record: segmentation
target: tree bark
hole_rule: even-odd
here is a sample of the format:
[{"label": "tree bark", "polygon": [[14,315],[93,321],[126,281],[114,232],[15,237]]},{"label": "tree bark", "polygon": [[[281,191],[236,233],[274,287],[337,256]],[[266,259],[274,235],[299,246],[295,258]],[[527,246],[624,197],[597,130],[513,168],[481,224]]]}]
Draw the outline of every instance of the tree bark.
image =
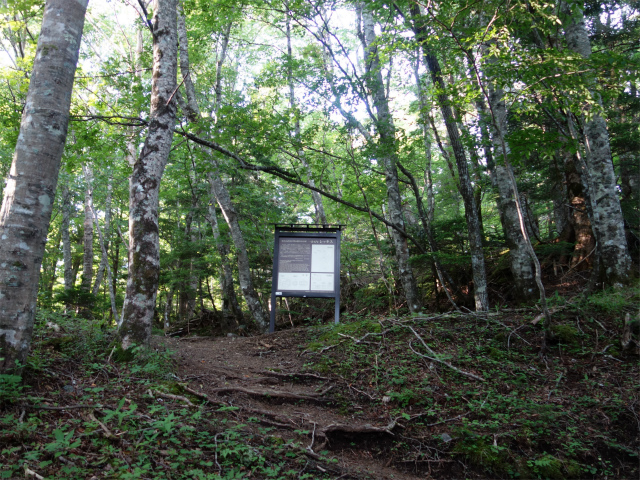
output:
[{"label": "tree bark", "polygon": [[83,237],[83,271],[81,279],[81,289],[88,293],[91,289],[93,278],[93,217],[92,213],[93,193],[93,171],[91,165],[85,164],[83,169],[85,184],[84,210]]},{"label": "tree bark", "polygon": [[[600,267],[598,274],[600,281],[607,285],[621,285],[630,282],[631,260],[628,251],[620,202],[617,193],[616,177],[614,171],[608,133],[605,120],[597,111],[592,111],[589,120],[584,121],[585,146],[587,153],[585,160],[588,174],[593,213],[593,226],[597,241],[597,251],[600,261],[596,262]],[[569,49],[577,53],[587,60],[591,55],[591,47],[582,11],[579,5],[574,4],[573,11],[567,2],[562,1],[560,7],[565,36]],[[600,106],[602,105],[600,96],[595,90],[595,75],[587,74],[584,78],[595,102]],[[586,110],[594,110],[588,104]]]},{"label": "tree bark", "polygon": [[64,283],[65,291],[74,287],[74,282],[71,251],[70,228],[70,221],[72,205],[71,202],[71,194],[68,183],[68,179],[65,179],[62,188],[62,219],[61,226],[63,253]]},{"label": "tree bark", "polygon": [[129,350],[134,344],[147,345],[150,339],[158,285],[160,264],[158,213],[159,203],[158,197],[161,179],[169,156],[175,124],[176,103],[173,97],[176,89],[177,59],[176,0],[158,0],[152,21],[153,37],[153,69],[150,117],[147,138],[133,169],[130,182],[129,243],[129,271],[123,319],[118,332],[123,350]]},{"label": "tree bark", "polygon": [[[373,16],[362,2],[359,8],[361,10],[363,31],[361,36],[365,47],[365,63],[366,75],[365,80],[373,98],[373,102],[377,115],[375,122],[379,137],[378,144],[378,153],[384,165],[390,221],[404,229],[403,206],[398,182],[396,132],[394,123],[385,93],[381,70],[381,64],[377,48],[377,40],[375,32]],[[395,249],[395,255],[398,265],[399,276],[404,290],[407,303],[410,312],[417,313],[422,310],[422,304],[409,258],[407,239],[396,230],[392,228],[391,235]]]},{"label": "tree bark", "polygon": [[454,154],[458,171],[459,189],[464,203],[468,232],[468,237],[471,254],[471,263],[473,275],[475,305],[477,311],[487,311],[489,306],[487,287],[487,279],[482,242],[480,223],[468,170],[468,164],[465,153],[451,108],[451,103],[445,92],[445,86],[438,60],[428,47],[428,33],[422,22],[418,4],[411,6],[411,12],[414,19],[413,27],[418,41],[422,43],[424,60],[430,72],[433,84],[438,90],[437,99]]},{"label": "tree bark", "polygon": [[227,190],[218,173],[217,165],[212,166],[216,169],[212,172],[209,172],[208,177],[213,192],[224,217],[229,227],[231,235],[236,251],[240,287],[250,312],[257,325],[261,330],[266,331],[269,326],[269,317],[266,313],[254,288],[246,246],[239,222],[238,217]]},{"label": "tree bark", "polygon": [[[96,277],[92,291],[93,295],[97,295],[103,280],[105,271],[108,267],[108,260],[109,242],[111,215],[112,191],[112,182],[113,180],[110,174],[107,181],[107,193],[105,201],[105,209],[104,232],[106,238],[103,238],[104,246],[104,252],[101,244],[101,261],[97,272]],[[99,231],[99,227],[96,223],[96,227]]]},{"label": "tree bark", "polygon": [[[534,268],[526,242],[521,230],[518,210],[515,197],[516,193],[511,181],[513,173],[510,163],[497,164],[492,161],[489,166],[491,179],[498,194],[496,200],[509,251],[510,265],[517,297],[522,300],[529,301],[536,297],[536,288]],[[507,114],[502,89],[490,84],[488,93],[490,105],[495,119],[489,122],[495,156],[490,158],[500,157],[502,149],[502,140],[507,131]],[[506,154],[509,155],[509,144],[505,141]]]},{"label": "tree bark", "polygon": [[60,162],[66,139],[72,88],[88,0],[49,0],[46,4],[21,126],[0,212],[0,297],[2,304],[0,311],[0,372],[20,372],[30,348],[35,313],[39,273],[54,200]]},{"label": "tree bark", "polygon": [[[232,269],[229,260],[229,248],[225,241],[221,237],[215,206],[211,203],[208,208],[208,214],[207,219],[211,226],[214,239],[221,261],[220,285],[222,294],[223,306],[223,316],[230,316],[235,319],[236,324],[242,321],[243,317],[242,312],[235,293]],[[215,200],[215,194],[212,186],[211,189],[211,198]],[[228,326],[235,329],[235,325]]]}]

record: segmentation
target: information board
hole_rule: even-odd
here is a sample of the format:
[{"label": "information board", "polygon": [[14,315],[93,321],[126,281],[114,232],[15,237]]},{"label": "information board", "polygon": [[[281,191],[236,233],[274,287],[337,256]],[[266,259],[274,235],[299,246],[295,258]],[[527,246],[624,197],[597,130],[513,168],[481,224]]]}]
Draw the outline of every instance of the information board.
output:
[{"label": "information board", "polygon": [[277,297],[300,297],[335,298],[335,319],[337,324],[339,319],[340,291],[340,247],[341,225],[309,225],[285,224],[276,226],[274,252],[274,263],[271,302],[271,312],[270,331],[274,332],[275,324],[275,306]]},{"label": "information board", "polygon": [[334,278],[336,258],[336,238],[283,237],[279,237],[279,243],[277,291],[318,292],[331,293],[335,291],[335,283]]}]

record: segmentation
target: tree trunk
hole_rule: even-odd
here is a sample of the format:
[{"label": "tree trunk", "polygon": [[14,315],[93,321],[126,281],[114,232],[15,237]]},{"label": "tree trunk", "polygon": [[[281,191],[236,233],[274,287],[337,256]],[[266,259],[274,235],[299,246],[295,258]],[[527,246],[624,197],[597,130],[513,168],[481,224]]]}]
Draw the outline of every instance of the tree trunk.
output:
[{"label": "tree trunk", "polygon": [[49,0],[46,4],[28,92],[16,147],[0,213],[0,298],[2,302],[0,313],[0,372],[20,371],[25,362],[30,346],[35,313],[39,273],[54,200],[60,162],[67,134],[71,95],[87,4],[87,0]]},{"label": "tree trunk", "polygon": [[471,262],[474,284],[474,294],[476,310],[481,311],[488,311],[489,305],[487,287],[487,280],[482,243],[482,238],[478,214],[475,203],[474,194],[469,175],[466,156],[453,115],[450,101],[445,92],[445,86],[438,60],[428,47],[428,33],[422,22],[418,4],[411,6],[411,12],[414,19],[414,31],[418,40],[422,44],[424,60],[430,72],[433,84],[438,89],[437,100],[443,117],[455,158],[458,171],[459,189],[464,203],[468,232],[468,237],[471,254]]},{"label": "tree trunk", "polygon": [[[108,263],[107,248],[106,242],[102,233],[98,222],[98,218],[96,213],[93,209],[93,207],[90,203],[90,208],[98,235],[99,244],[101,249],[102,254],[102,258],[106,261],[107,279],[111,309],[111,313],[113,317],[117,317],[116,300],[115,296],[115,292],[113,288],[113,280],[112,273],[110,267]],[[93,294],[96,295],[97,291]]]},{"label": "tree trunk", "polygon": [[164,318],[163,323],[164,331],[167,332],[170,326],[170,315],[172,307],[172,304],[174,289],[172,285],[167,293],[165,305],[164,314]]},{"label": "tree trunk", "polygon": [[68,183],[68,179],[65,179],[64,183],[62,186],[62,218],[61,227],[63,255],[64,281],[64,287],[66,291],[74,287],[74,283],[71,251],[70,228],[70,221],[72,205],[71,202],[71,194]]},{"label": "tree trunk", "polygon": [[212,112],[212,117],[215,123],[217,120],[217,113],[220,107],[222,99],[222,67],[226,59],[228,44],[233,23],[229,22],[226,26],[221,39],[221,51],[216,64],[215,100]]},{"label": "tree trunk", "polygon": [[[397,162],[396,130],[385,93],[381,70],[381,63],[378,55],[377,42],[372,14],[368,11],[362,2],[359,7],[361,11],[363,30],[362,39],[366,48],[365,53],[366,83],[372,95],[374,107],[377,113],[376,126],[379,135],[378,152],[384,165],[386,187],[389,211],[389,217],[392,223],[404,229],[403,209],[398,180]],[[392,229],[391,234],[394,245],[400,280],[405,294],[409,311],[416,314],[422,310],[422,304],[417,286],[409,260],[409,251],[406,237],[399,233],[396,229]]]},{"label": "tree trunk", "polygon": [[[492,158],[501,157],[502,145],[502,140],[507,131],[507,116],[506,107],[503,97],[503,91],[499,88],[491,85],[488,92],[489,100],[495,121],[489,121],[494,152],[488,165],[493,186],[497,190],[498,196],[496,200],[509,251],[510,265],[517,297],[522,300],[527,301],[533,300],[536,296],[536,288],[534,268],[526,242],[521,230],[518,210],[515,199],[515,192],[511,180],[513,173],[508,170],[512,168],[510,164],[495,164]],[[505,141],[506,154],[509,155],[509,144]],[[484,116],[482,110],[480,114]]]},{"label": "tree trunk", "polygon": [[[92,291],[93,295],[97,295],[98,293],[104,277],[104,273],[108,266],[109,236],[110,229],[111,215],[112,191],[112,176],[109,174],[107,186],[107,193],[105,201],[105,209],[104,232],[106,238],[103,238],[105,250],[102,252],[102,245],[101,248],[101,253],[102,253],[101,260]],[[97,223],[95,228],[99,229]]]},{"label": "tree trunk", "polygon": [[257,325],[261,330],[266,331],[269,326],[269,317],[264,310],[253,284],[247,251],[242,232],[240,228],[238,217],[227,190],[220,177],[217,168],[214,164],[215,170],[207,175],[213,192],[229,227],[232,239],[236,250],[238,269],[238,274],[240,287],[250,312]]},{"label": "tree trunk", "polygon": [[83,168],[85,183],[84,214],[84,221],[83,225],[84,229],[83,240],[83,273],[81,279],[81,289],[86,292],[90,292],[93,280],[93,217],[91,208],[93,201],[93,173],[91,165],[85,164]]},{"label": "tree trunk", "polygon": [[[237,322],[235,326],[229,324],[229,327],[235,328],[239,322],[243,320],[242,312],[235,293],[233,276],[231,266],[229,262],[229,247],[221,237],[215,207],[212,202],[208,208],[208,215],[207,219],[211,225],[212,231],[218,252],[221,259],[221,267],[220,282],[223,304],[222,308],[224,317],[231,317]],[[215,193],[211,185],[211,198],[215,199]]]},{"label": "tree trunk", "polygon": [[153,69],[150,117],[147,137],[139,157],[134,166],[130,182],[129,240],[129,271],[123,320],[118,333],[123,351],[127,350],[135,344],[147,345],[150,339],[158,285],[160,264],[158,213],[159,203],[158,198],[161,179],[169,156],[175,123],[176,106],[173,97],[176,87],[177,61],[176,0],[158,0],[152,23],[153,34]]},{"label": "tree trunk", "polygon": [[[621,285],[630,282],[631,260],[628,251],[620,202],[617,193],[616,177],[614,171],[608,134],[605,120],[596,112],[592,112],[589,118],[584,125],[585,143],[587,154],[585,159],[590,182],[590,193],[592,202],[594,230],[597,240],[597,251],[600,265],[599,280],[608,285]],[[574,5],[573,13],[567,2],[562,1],[560,6],[565,36],[569,48],[586,59],[591,56],[591,47],[582,10],[578,5]],[[594,76],[591,72],[584,77],[588,87],[592,89],[592,100],[602,106],[600,95],[593,88],[596,81]],[[591,110],[588,104],[585,109]]]}]

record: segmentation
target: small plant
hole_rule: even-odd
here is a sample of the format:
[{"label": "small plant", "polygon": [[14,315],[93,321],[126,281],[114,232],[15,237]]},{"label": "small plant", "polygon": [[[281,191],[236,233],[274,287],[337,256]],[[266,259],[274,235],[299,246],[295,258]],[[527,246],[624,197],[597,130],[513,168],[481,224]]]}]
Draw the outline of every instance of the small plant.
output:
[{"label": "small plant", "polygon": [[22,384],[22,379],[19,375],[5,374],[0,374],[0,404],[5,403],[13,403],[20,397],[25,387]]}]

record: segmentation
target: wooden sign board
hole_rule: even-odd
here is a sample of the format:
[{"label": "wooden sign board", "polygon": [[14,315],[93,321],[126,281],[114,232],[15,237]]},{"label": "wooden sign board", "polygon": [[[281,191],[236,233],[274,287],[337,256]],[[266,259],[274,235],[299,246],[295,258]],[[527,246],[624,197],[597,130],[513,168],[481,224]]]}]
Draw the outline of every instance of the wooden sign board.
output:
[{"label": "wooden sign board", "polygon": [[335,323],[339,322],[340,276],[340,247],[341,225],[332,226],[328,225],[308,225],[285,224],[277,225],[275,230],[274,259],[271,304],[270,333],[275,330],[275,319],[276,297],[335,298]]}]

